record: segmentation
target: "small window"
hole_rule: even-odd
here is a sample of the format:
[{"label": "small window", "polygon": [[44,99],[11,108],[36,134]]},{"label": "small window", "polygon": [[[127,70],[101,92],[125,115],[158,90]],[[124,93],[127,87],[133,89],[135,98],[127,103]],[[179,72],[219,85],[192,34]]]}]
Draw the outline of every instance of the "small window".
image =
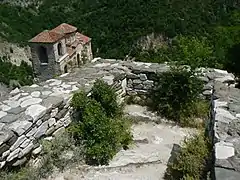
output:
[{"label": "small window", "polygon": [[60,42],[57,47],[58,49],[58,55],[61,56],[63,55],[62,48],[62,44]]},{"label": "small window", "polygon": [[10,53],[13,53],[13,49],[14,48],[10,47]]},{"label": "small window", "polygon": [[66,64],[64,67],[64,73],[68,73],[68,69]]}]

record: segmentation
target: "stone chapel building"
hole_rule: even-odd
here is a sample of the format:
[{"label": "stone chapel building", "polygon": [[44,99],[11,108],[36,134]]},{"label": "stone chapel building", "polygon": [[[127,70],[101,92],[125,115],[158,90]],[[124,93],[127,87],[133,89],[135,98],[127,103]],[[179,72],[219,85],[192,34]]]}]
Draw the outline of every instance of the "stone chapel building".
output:
[{"label": "stone chapel building", "polygon": [[93,58],[91,46],[91,38],[88,37],[78,32],[77,33],[77,28],[68,24],[64,23],[51,30],[46,30],[40,33],[34,37],[29,41],[31,49],[32,60],[33,70],[37,77],[41,80],[46,80],[54,77],[54,76],[63,74],[69,72],[72,68],[81,66],[83,64],[89,61]]}]

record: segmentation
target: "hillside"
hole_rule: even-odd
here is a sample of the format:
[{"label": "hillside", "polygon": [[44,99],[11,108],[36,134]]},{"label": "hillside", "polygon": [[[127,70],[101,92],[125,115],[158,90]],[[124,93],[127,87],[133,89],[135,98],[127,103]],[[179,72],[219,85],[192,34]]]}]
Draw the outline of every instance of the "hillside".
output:
[{"label": "hillside", "polygon": [[162,49],[160,55],[154,51],[143,55],[139,55],[139,51],[133,46],[139,38],[152,33],[160,34],[165,38],[172,38],[181,34],[185,36],[196,37],[206,37],[210,47],[214,47],[212,56],[220,62],[212,64],[211,66],[222,64],[224,67],[228,49],[240,42],[240,30],[239,26],[240,18],[239,7],[240,9],[239,1],[235,0],[228,1],[220,0],[187,0],[183,1],[173,0],[114,0],[101,1],[95,0],[82,1],[76,0],[45,0],[37,5],[30,3],[27,7],[15,6],[8,4],[1,4],[0,9],[0,22],[1,36],[9,41],[24,44],[33,36],[45,29],[49,29],[63,22],[66,22],[77,26],[81,32],[93,38],[93,47],[95,56],[100,56],[110,58],[122,58],[129,54],[137,56],[139,60],[160,62],[167,59],[177,58],[172,56],[172,52],[167,52],[162,60]]}]

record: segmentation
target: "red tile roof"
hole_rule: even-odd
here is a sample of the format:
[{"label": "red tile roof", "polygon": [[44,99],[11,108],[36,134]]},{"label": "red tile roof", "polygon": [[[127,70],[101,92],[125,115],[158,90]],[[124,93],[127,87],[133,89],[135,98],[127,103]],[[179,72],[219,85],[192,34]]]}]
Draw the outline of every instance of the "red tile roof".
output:
[{"label": "red tile roof", "polygon": [[69,24],[63,23],[61,24],[55,28],[50,31],[58,33],[62,34],[65,34],[72,33],[78,30],[77,29],[77,28]]},{"label": "red tile roof", "polygon": [[78,32],[76,34],[76,39],[80,41],[80,42],[84,42],[82,43],[84,44],[90,41],[92,39]]},{"label": "red tile roof", "polygon": [[[40,33],[31,39],[29,42],[38,43],[53,43],[59,40],[65,36],[67,34],[72,33],[77,31],[77,28],[71,25],[64,23],[61,24],[55,28],[49,31],[47,31],[47,30]],[[76,34],[76,39],[82,43],[84,44],[90,41],[92,39],[78,32]]]},{"label": "red tile roof", "polygon": [[47,43],[52,43],[57,41],[63,37],[64,37],[64,34],[58,34],[58,33],[45,30],[45,31],[42,32],[37,35],[28,42],[30,42]]}]

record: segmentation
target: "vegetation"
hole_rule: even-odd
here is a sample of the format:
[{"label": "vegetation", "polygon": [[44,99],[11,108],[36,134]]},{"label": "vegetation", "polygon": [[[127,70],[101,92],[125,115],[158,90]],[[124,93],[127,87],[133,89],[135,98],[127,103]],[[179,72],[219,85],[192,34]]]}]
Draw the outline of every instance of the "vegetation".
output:
[{"label": "vegetation", "polygon": [[194,180],[207,179],[206,177],[206,173],[209,169],[205,167],[208,167],[208,158],[210,157],[211,147],[209,142],[206,138],[203,132],[199,133],[201,134],[194,135],[184,140],[183,145],[180,152],[178,152],[176,157],[173,161],[168,164],[168,167],[165,175],[165,179],[170,180]]},{"label": "vegetation", "polygon": [[25,62],[22,61],[20,65],[21,66],[18,66],[14,65],[7,60],[7,58],[0,58],[0,82],[2,82],[7,85],[11,86],[15,86],[11,84],[11,80],[16,80],[21,86],[25,85],[29,85],[33,83],[33,72],[31,66],[30,66]]},{"label": "vegetation", "polygon": [[203,118],[207,116],[208,108],[207,104],[200,99],[199,96],[202,91],[203,87],[203,83],[197,76],[195,71],[190,70],[185,67],[181,66],[172,66],[171,71],[166,72],[159,74],[156,80],[157,83],[154,88],[150,98],[153,100],[151,106],[155,110],[160,114],[179,123],[184,126],[194,126],[198,125],[195,122],[196,118]]},{"label": "vegetation", "polygon": [[77,143],[82,143],[83,141],[85,155],[85,159],[88,164],[97,165],[103,165],[108,163],[118,151],[122,148],[126,149],[129,144],[132,140],[132,135],[131,137],[129,122],[121,117],[121,107],[117,104],[115,91],[111,87],[101,80],[97,80],[94,85],[91,92],[91,96],[89,98],[86,93],[82,91],[74,94],[71,104],[77,114],[75,120],[69,129],[69,131],[73,136]]},{"label": "vegetation", "polygon": [[[44,29],[50,29],[63,22],[66,22],[77,26],[81,32],[93,38],[93,47],[95,55],[109,58],[123,58],[128,54],[136,56],[139,60],[161,62],[166,59],[173,61],[180,60],[181,62],[188,63],[195,61],[195,65],[202,66],[211,66],[228,68],[228,64],[232,64],[232,60],[236,57],[234,53],[231,53],[231,49],[238,49],[240,28],[239,27],[240,18],[239,7],[239,2],[236,0],[229,1],[217,0],[196,0],[192,1],[188,0],[184,1],[170,0],[151,0],[147,1],[143,0],[109,0],[101,1],[93,0],[87,1],[71,0],[67,1],[63,0],[41,0],[44,2],[37,7],[33,5],[26,8],[7,4],[1,4],[0,11],[1,30],[0,35],[9,41],[26,44],[29,39]],[[139,55],[140,51],[133,46],[140,37],[148,35],[153,32],[169,39],[169,46],[153,51],[143,52],[144,56]],[[171,44],[172,39],[176,39],[178,44],[174,45]],[[180,47],[179,52],[175,55],[175,47]],[[229,58],[228,53],[234,56]],[[232,69],[236,72],[240,69]],[[231,65],[235,68],[237,66]]]},{"label": "vegetation", "polygon": [[[67,133],[63,133],[62,135],[57,138],[52,140],[53,141],[42,141],[41,143],[43,147],[43,151],[38,158],[42,161],[39,162],[38,166],[34,166],[28,165],[19,169],[13,169],[10,171],[1,171],[0,174],[0,179],[3,180],[40,180],[43,178],[45,178],[53,172],[54,168],[58,168],[58,169],[62,170],[67,167],[74,163],[81,163],[81,160],[83,160],[82,151],[82,147],[80,146],[74,146],[74,139]],[[70,152],[71,153],[72,151],[72,156],[67,158],[66,154]]]}]

